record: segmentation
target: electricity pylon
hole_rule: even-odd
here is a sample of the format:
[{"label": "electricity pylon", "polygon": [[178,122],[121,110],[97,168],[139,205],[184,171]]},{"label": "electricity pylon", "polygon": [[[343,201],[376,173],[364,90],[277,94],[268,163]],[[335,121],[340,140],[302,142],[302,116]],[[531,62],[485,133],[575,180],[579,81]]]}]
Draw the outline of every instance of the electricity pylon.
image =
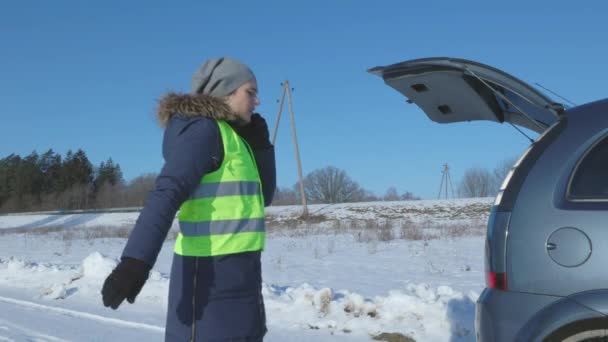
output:
[{"label": "electricity pylon", "polygon": [[439,190],[438,199],[442,198],[441,197],[441,194],[443,190],[445,183],[445,199],[448,199],[449,195],[449,193],[448,189],[452,190],[451,191],[451,197],[449,198],[454,198],[454,193],[451,178],[449,172],[449,167],[447,163],[443,165],[442,176],[442,177]]},{"label": "electricity pylon", "polygon": [[285,94],[287,94],[291,125],[292,131],[292,135],[294,142],[295,152],[297,164],[300,189],[303,211],[302,216],[304,217],[308,216],[308,213],[302,173],[300,156],[297,138],[295,123],[293,112],[291,96],[291,92],[292,88],[289,87],[289,81],[287,80],[282,84],[283,88],[276,122],[272,140],[272,144],[275,145],[276,138],[277,134],[282,111],[284,100]]}]

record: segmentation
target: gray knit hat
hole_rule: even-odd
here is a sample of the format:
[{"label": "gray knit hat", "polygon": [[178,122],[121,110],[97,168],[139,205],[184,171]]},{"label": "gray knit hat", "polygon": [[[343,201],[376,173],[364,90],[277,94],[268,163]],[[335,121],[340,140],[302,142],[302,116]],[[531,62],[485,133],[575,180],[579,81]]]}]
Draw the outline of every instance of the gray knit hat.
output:
[{"label": "gray knit hat", "polygon": [[192,80],[192,94],[203,94],[218,97],[226,96],[248,81],[255,78],[254,74],[247,66],[236,60],[228,57],[221,57],[207,60],[193,75]]}]

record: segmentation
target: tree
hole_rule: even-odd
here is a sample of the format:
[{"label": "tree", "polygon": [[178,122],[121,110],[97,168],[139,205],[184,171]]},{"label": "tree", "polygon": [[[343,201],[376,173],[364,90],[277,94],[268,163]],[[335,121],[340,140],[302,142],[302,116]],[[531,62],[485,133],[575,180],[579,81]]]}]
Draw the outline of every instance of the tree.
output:
[{"label": "tree", "polygon": [[71,186],[67,189],[60,193],[55,196],[55,202],[54,200],[55,208],[53,209],[85,209],[89,208],[89,204],[92,196],[92,185],[90,184],[80,183],[82,184],[76,184]]},{"label": "tree", "polygon": [[405,191],[400,197],[401,200],[420,200],[421,198],[408,191]]},{"label": "tree", "polygon": [[38,164],[39,168],[43,175],[43,182],[41,191],[43,195],[60,192],[66,188],[62,183],[61,175],[62,163],[61,155],[56,153],[51,149],[50,149],[40,156]]},{"label": "tree", "polygon": [[495,184],[493,175],[486,169],[480,168],[468,168],[465,172],[459,186],[459,193],[461,197],[485,197],[492,196],[496,194]]},{"label": "tree", "polygon": [[39,154],[34,150],[30,155],[26,156],[21,162],[19,166],[16,180],[17,188],[17,197],[19,205],[24,210],[31,210],[39,206],[40,200],[40,195],[43,184],[43,174],[39,168],[38,164],[39,162]]},{"label": "tree", "polygon": [[345,171],[332,166],[321,169],[314,170],[305,177],[304,182],[305,194],[308,200],[312,203],[332,203],[353,202],[360,201],[364,196],[365,192],[356,182],[352,181]]},{"label": "tree", "polygon": [[155,182],[158,175],[156,174],[150,173],[148,174],[144,174],[135,178],[129,182],[125,191],[125,201],[124,205],[129,206],[143,206],[145,200],[147,196],[150,191],[154,190],[155,186]]},{"label": "tree", "polygon": [[517,160],[517,158],[510,158],[502,161],[498,163],[493,172],[493,176],[494,188],[498,191],[504,180],[509,172],[513,167]]},{"label": "tree", "polygon": [[114,164],[114,163],[111,157],[105,162],[101,162],[95,173],[95,178],[93,182],[96,189],[100,189],[107,181],[111,186],[120,185],[124,185],[124,181],[121,169],[119,164]]},{"label": "tree", "polygon": [[368,190],[362,189],[362,195],[360,199],[360,201],[365,202],[371,202],[380,201],[381,199],[372,192]]},{"label": "tree", "polygon": [[113,185],[108,181],[103,183],[100,187],[95,189],[95,200],[94,204],[96,208],[106,208],[119,207],[123,206],[124,202],[124,188],[122,185],[118,184]]},{"label": "tree", "polygon": [[92,184],[93,178],[93,169],[92,165],[88,159],[85,152],[80,149],[74,154],[71,150],[67,153],[61,172],[65,187],[67,189],[75,185]]},{"label": "tree", "polygon": [[300,203],[300,197],[297,191],[299,191],[299,186],[300,185],[296,184],[298,190],[293,190],[286,187],[276,187],[275,193],[273,198],[272,205],[295,205]]},{"label": "tree", "polygon": [[389,187],[385,194],[383,198],[384,201],[397,201],[400,199],[396,188],[394,186],[390,186],[392,187]]},{"label": "tree", "polygon": [[17,199],[18,195],[17,186],[18,169],[22,160],[20,156],[12,154],[0,160],[0,207],[2,212],[9,212],[17,210],[18,206]]},{"label": "tree", "polygon": [[80,149],[75,153],[68,151],[61,168],[60,176],[62,188],[61,192],[57,194],[57,205],[63,209],[81,209],[88,208],[93,198],[93,168],[84,151]]}]

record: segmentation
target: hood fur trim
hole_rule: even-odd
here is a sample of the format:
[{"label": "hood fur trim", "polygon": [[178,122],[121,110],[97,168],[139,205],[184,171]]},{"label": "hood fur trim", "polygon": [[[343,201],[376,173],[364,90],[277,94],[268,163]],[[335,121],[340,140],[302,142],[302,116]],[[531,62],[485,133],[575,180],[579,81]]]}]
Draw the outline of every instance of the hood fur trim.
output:
[{"label": "hood fur trim", "polygon": [[189,94],[185,94],[169,93],[160,100],[157,114],[157,118],[162,128],[166,127],[171,117],[177,114],[181,114],[187,117],[193,117],[202,116],[217,120],[223,120],[232,121],[237,119],[237,115],[232,113],[228,105],[219,98],[200,94],[195,95]]}]

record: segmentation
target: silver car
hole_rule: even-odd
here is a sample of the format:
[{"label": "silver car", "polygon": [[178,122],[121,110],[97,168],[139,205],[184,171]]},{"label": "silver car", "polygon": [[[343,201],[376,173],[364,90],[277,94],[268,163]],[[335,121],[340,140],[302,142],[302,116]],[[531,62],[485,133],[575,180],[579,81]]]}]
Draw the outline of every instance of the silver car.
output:
[{"label": "silver car", "polygon": [[385,83],[407,97],[409,102],[418,105],[434,122],[449,123],[476,120],[486,120],[526,127],[540,134],[515,164],[505,179],[495,200],[488,223],[485,251],[486,286],[476,305],[476,336],[479,341],[505,342],[520,341],[608,341],[608,99],[569,108],[555,102],[534,88],[514,77],[492,67],[468,60],[449,58],[426,58],[370,69],[370,73],[382,77]]}]

